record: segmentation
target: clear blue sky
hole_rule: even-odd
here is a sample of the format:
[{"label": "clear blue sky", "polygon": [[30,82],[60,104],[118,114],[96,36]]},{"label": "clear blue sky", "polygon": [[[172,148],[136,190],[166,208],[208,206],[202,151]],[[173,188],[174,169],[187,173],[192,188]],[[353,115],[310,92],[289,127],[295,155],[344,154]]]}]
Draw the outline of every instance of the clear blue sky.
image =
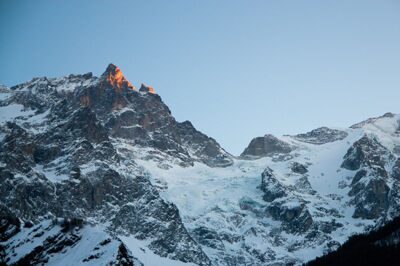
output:
[{"label": "clear blue sky", "polygon": [[196,1],[192,0],[170,1],[12,1],[0,0],[0,83],[11,86],[38,76],[54,77],[74,73],[92,72],[99,76],[110,62],[119,66],[127,78],[136,86],[142,82],[154,87],[169,107],[178,121],[191,120],[198,129],[215,138],[229,151],[235,154],[239,154],[253,137],[269,133],[278,135],[299,133],[321,126],[346,127],[365,118],[382,114],[388,111],[400,112],[400,0],[327,1]]}]

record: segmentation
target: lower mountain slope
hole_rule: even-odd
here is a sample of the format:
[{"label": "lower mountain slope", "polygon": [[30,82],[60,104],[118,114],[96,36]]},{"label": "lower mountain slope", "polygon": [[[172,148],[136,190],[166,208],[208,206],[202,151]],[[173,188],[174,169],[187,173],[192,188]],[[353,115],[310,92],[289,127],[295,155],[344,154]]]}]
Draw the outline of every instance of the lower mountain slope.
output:
[{"label": "lower mountain slope", "polygon": [[140,266],[144,265],[138,259],[133,256],[122,241],[117,238],[111,236],[103,231],[85,224],[83,220],[77,219],[54,219],[50,221],[43,221],[37,224],[29,222],[21,224],[18,218],[5,214],[3,209],[1,220],[0,229],[1,235],[0,258],[4,265],[111,265]]},{"label": "lower mountain slope", "polygon": [[400,218],[399,216],[382,227],[378,229],[368,233],[353,236],[337,249],[337,250],[320,257],[305,264],[307,266],[317,266],[321,265],[326,266],[334,265],[353,266],[369,266],[392,265],[400,265]]}]

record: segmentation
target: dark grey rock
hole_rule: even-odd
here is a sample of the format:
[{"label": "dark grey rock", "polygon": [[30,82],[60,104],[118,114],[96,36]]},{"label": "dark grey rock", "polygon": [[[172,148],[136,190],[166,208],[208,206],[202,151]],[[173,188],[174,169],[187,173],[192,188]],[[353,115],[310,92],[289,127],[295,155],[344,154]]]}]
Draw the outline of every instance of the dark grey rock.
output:
[{"label": "dark grey rock", "polygon": [[[349,149],[344,157],[341,167],[350,170],[358,170],[354,176],[351,183],[351,189],[348,194],[354,197],[352,202],[355,206],[355,211],[353,216],[357,218],[371,219],[375,219],[386,215],[389,207],[389,195],[390,189],[386,181],[389,176],[386,170],[386,165],[391,163],[394,158],[390,151],[379,143],[377,139],[365,135],[354,143]],[[396,163],[393,169],[393,174],[396,175]]]},{"label": "dark grey rock", "polygon": [[208,228],[204,227],[198,227],[191,231],[191,235],[196,239],[196,241],[202,245],[216,249],[220,249],[220,250],[224,248],[224,245],[218,233]]},{"label": "dark grey rock", "polygon": [[272,216],[273,219],[283,222],[283,228],[287,231],[291,233],[303,233],[310,229],[313,223],[312,217],[308,210],[306,205],[303,203],[295,204],[283,205],[279,202],[273,202],[267,209],[268,213]]},{"label": "dark grey rock", "polygon": [[351,185],[355,185],[358,182],[364,177],[366,177],[368,173],[367,170],[363,169],[362,169],[358,171],[357,172],[354,176],[352,180],[352,181]]},{"label": "dark grey rock", "polygon": [[389,207],[390,205],[389,212],[389,217],[397,217],[400,212],[400,182],[399,180],[395,180],[397,181],[393,182],[391,189],[389,193]]},{"label": "dark grey rock", "polygon": [[265,207],[252,199],[248,197],[243,197],[245,198],[241,198],[239,202],[239,207],[243,210],[249,211],[260,217],[264,217],[265,215]]},{"label": "dark grey rock", "polygon": [[358,170],[361,166],[365,166],[374,169],[379,172],[379,175],[386,176],[384,167],[385,161],[385,156],[389,156],[386,158],[391,160],[392,156],[388,150],[383,146],[374,138],[369,137],[365,134],[363,137],[354,143],[349,149],[344,157],[344,160],[341,167],[350,170]]},{"label": "dark grey rock", "polygon": [[291,168],[292,172],[300,174],[306,174],[308,171],[306,166],[297,162],[293,162],[291,166]]},{"label": "dark grey rock", "polygon": [[246,158],[271,156],[277,154],[286,154],[291,152],[294,148],[294,147],[270,134],[268,134],[263,137],[259,137],[255,138],[250,142],[249,146],[245,149],[241,155],[241,157]]},{"label": "dark grey rock", "polygon": [[393,165],[391,176],[396,180],[400,181],[400,158],[398,158],[395,162],[394,167]]},{"label": "dark grey rock", "polygon": [[300,134],[294,136],[295,139],[300,141],[317,145],[320,145],[341,140],[342,140],[348,136],[347,132],[339,130],[327,128],[328,127],[320,127],[322,128],[318,128],[306,133]]},{"label": "dark grey rock", "polygon": [[309,194],[314,195],[317,193],[315,190],[313,190],[311,185],[309,181],[307,176],[305,175],[303,175],[297,180],[296,181],[293,189],[299,192],[305,193]]},{"label": "dark grey rock", "polygon": [[355,194],[354,202],[356,207],[353,217],[358,218],[371,219],[375,219],[384,216],[387,211],[389,206],[389,202],[388,195],[390,190],[388,186],[383,179],[373,179],[363,188],[356,186],[352,188],[351,194]]},{"label": "dark grey rock", "polygon": [[318,225],[318,229],[327,234],[329,234],[338,229],[339,228],[343,227],[343,224],[336,222],[335,218],[328,222],[319,222]]},{"label": "dark grey rock", "polygon": [[233,162],[231,156],[224,150],[220,146],[215,140],[196,130],[193,126],[190,121],[186,121],[178,124],[178,131],[181,137],[181,141],[183,145],[190,148],[195,155],[208,165],[212,167],[225,167],[231,165]]},{"label": "dark grey rock", "polygon": [[260,188],[264,193],[263,199],[268,202],[272,202],[276,199],[281,198],[287,196],[285,186],[280,183],[275,176],[272,169],[267,167],[262,174],[262,179]]}]

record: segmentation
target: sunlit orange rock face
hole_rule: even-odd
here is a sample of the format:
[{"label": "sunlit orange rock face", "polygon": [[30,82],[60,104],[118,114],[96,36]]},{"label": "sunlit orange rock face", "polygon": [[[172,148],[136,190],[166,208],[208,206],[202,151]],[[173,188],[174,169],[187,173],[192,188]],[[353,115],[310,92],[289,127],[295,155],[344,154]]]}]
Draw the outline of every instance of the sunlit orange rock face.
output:
[{"label": "sunlit orange rock face", "polygon": [[124,86],[125,86],[131,89],[135,90],[134,86],[127,80],[126,80],[121,71],[116,65],[114,71],[111,71],[108,73],[107,80],[110,84],[117,88],[121,90]]},{"label": "sunlit orange rock face", "polygon": [[155,94],[155,92],[153,88],[152,87],[148,87],[148,92],[154,94]]},{"label": "sunlit orange rock face", "polygon": [[140,91],[142,91],[147,92],[152,94],[156,94],[154,89],[153,88],[153,87],[148,86],[144,84],[142,84],[139,90]]}]

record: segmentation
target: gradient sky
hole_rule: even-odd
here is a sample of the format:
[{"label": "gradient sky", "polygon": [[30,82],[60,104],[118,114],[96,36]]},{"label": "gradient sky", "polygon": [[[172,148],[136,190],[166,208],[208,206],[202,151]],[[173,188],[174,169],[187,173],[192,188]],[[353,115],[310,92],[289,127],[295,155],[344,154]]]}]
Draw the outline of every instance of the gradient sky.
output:
[{"label": "gradient sky", "polygon": [[178,121],[189,120],[200,130],[219,141],[223,147],[234,154],[239,154],[253,137],[269,133],[278,135],[305,132],[320,126],[346,127],[368,117],[380,115],[389,111],[398,113],[400,108],[400,0],[327,1],[196,1],[192,0],[150,1],[12,1],[0,0],[0,83],[10,86],[38,76],[56,77],[73,73],[92,72],[99,76],[110,62],[120,67],[127,79],[137,86],[142,82],[152,86],[170,108]]}]

